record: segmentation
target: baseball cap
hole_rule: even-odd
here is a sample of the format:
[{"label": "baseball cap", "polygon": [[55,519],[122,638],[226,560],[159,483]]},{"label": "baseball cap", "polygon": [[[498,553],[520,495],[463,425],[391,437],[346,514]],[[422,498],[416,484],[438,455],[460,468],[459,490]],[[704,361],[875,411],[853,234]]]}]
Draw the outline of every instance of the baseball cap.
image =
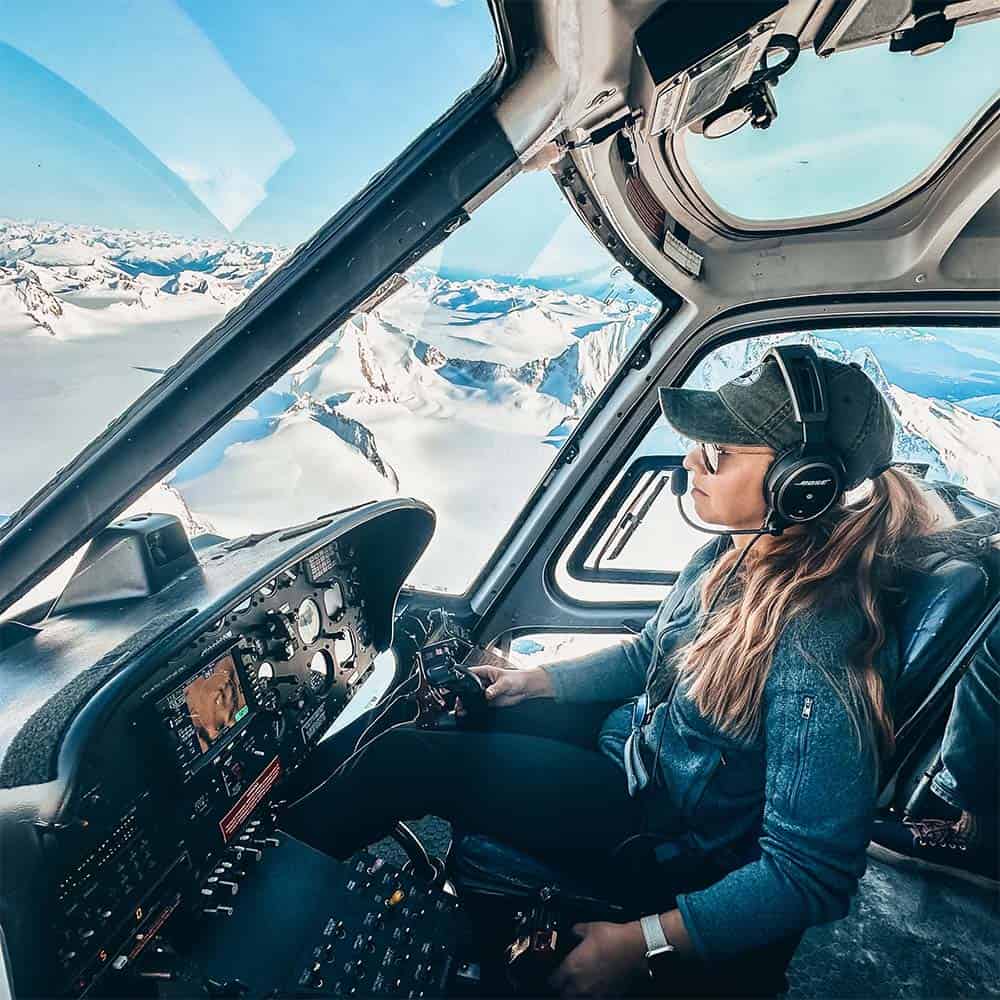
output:
[{"label": "baseball cap", "polygon": [[[801,427],[794,420],[790,395],[776,360],[770,358],[714,391],[659,387],[659,401],[665,418],[682,436],[707,443],[768,446],[779,453],[802,441]],[[894,422],[886,399],[857,363],[843,363],[819,357],[827,388],[827,442],[844,463],[847,480],[844,487],[850,489],[884,471],[892,462]]]}]

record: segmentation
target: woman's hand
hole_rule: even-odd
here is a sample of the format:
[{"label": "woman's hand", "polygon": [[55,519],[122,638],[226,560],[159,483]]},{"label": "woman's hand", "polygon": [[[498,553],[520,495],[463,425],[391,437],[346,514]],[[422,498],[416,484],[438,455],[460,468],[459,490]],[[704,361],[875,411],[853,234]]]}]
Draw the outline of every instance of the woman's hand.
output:
[{"label": "woman's hand", "polygon": [[494,707],[509,707],[527,699],[555,696],[549,676],[542,668],[508,669],[493,665],[480,665],[468,668],[484,683],[487,702]]},{"label": "woman's hand", "polygon": [[575,924],[571,930],[583,940],[565,958],[549,980],[549,985],[564,997],[594,997],[617,996],[624,994],[637,976],[645,972],[646,964],[646,945],[639,922],[624,923],[596,922]]}]

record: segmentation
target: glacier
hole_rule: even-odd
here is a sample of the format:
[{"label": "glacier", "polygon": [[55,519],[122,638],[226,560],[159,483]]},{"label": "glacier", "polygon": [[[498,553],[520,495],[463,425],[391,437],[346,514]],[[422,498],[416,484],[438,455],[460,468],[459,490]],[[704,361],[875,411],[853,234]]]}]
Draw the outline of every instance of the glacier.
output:
[{"label": "glacier", "polygon": [[[192,530],[237,535],[293,523],[364,500],[403,494],[426,500],[438,513],[438,533],[417,570],[420,585],[462,590],[486,559],[593,399],[655,315],[654,306],[538,284],[529,278],[451,277],[417,264],[401,290],[366,315],[354,315],[178,467],[162,485]],[[0,515],[9,515],[124,408],[290,256],[287,248],[42,222],[0,220],[0,376],[8,418],[2,425],[9,472],[0,486]],[[929,476],[961,484],[988,498],[1000,497],[1000,472],[994,463],[1000,435],[1000,343],[986,330],[900,328],[769,335],[721,347],[701,362],[688,384],[711,388],[749,369],[773,343],[807,341],[823,354],[859,363],[889,398],[896,421],[896,456],[930,465]],[[643,443],[642,452],[679,453],[688,445],[661,422]]]}]

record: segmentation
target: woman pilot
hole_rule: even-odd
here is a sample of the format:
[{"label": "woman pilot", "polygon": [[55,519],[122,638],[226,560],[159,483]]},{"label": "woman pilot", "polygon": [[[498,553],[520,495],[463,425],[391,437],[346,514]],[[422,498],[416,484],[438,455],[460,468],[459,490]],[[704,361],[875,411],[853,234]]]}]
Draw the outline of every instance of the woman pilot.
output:
[{"label": "woman pilot", "polygon": [[[891,689],[899,665],[895,636],[885,614],[896,551],[909,537],[929,531],[934,517],[914,481],[892,466],[893,421],[886,400],[859,367],[819,358],[806,348],[780,348],[753,370],[714,391],[661,388],[663,416],[680,434],[696,442],[683,461],[693,480],[693,507],[701,520],[726,530],[696,552],[640,636],[622,645],[573,660],[530,669],[473,668],[484,682],[492,720],[485,731],[399,728],[374,741],[337,775],[303,799],[291,831],[340,858],[378,839],[400,818],[433,814],[564,866],[609,869],[609,852],[635,833],[680,828],[682,845],[709,876],[693,891],[664,892],[652,911],[629,923],[585,923],[574,928],[581,938],[550,980],[564,996],[627,993],[652,963],[671,961],[706,970],[751,955],[780,954],[781,969],[805,928],[845,916],[866,864],[880,760],[892,746]],[[827,418],[811,421],[796,386],[805,394],[825,391]],[[870,479],[860,499],[844,495]]]}]

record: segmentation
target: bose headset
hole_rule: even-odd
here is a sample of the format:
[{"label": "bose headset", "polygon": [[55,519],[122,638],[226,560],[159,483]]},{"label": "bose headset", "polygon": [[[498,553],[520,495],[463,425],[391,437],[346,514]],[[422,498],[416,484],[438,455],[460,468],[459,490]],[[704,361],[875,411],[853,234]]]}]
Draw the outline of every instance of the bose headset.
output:
[{"label": "bose headset", "polygon": [[803,440],[778,454],[765,475],[764,491],[769,511],[769,519],[778,531],[791,524],[813,521],[826,512],[843,492],[846,476],[843,462],[828,444],[827,433],[828,412],[826,379],[820,361],[812,347],[803,344],[774,347],[764,356],[763,363],[772,357],[778,365],[789,392],[794,420],[800,425]]},{"label": "bose headset", "polygon": [[761,365],[772,359],[777,363],[789,393],[793,419],[801,428],[802,440],[779,453],[772,462],[765,475],[763,488],[767,509],[765,521],[760,529],[719,530],[706,528],[690,520],[682,508],[681,498],[687,489],[687,472],[683,469],[674,470],[671,477],[671,489],[677,498],[681,516],[692,527],[703,532],[722,535],[749,534],[781,534],[786,527],[814,520],[826,512],[843,492],[846,476],[843,462],[827,442],[828,409],[826,380],[820,361],[813,348],[807,345],[789,345],[772,348],[764,356]]}]

